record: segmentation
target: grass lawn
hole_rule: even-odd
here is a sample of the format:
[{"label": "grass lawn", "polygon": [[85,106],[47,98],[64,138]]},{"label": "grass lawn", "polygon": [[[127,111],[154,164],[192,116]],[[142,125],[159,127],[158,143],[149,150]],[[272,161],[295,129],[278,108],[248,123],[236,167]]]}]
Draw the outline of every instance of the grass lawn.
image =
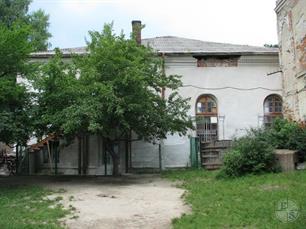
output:
[{"label": "grass lawn", "polygon": [[[186,202],[192,206],[192,213],[181,217],[173,221],[174,228],[267,228],[281,228],[306,229],[306,171],[287,173],[269,174],[257,176],[250,176],[234,179],[220,180],[216,179],[216,172],[210,172],[203,170],[188,170],[184,171],[171,171],[164,174],[168,179],[182,181],[182,187],[188,191],[184,197]],[[293,219],[296,212],[299,213],[298,219],[288,223],[286,212],[290,212]],[[287,199],[293,201],[300,209],[295,212],[295,206],[290,204],[290,208],[286,208],[285,204]],[[290,211],[282,210],[278,204],[282,201],[284,201],[282,206],[286,209],[291,209]],[[276,217],[277,213],[281,216],[282,222]]]},{"label": "grass lawn", "polygon": [[41,187],[31,186],[16,186],[7,188],[0,187],[0,229],[55,229],[62,228],[58,220],[70,212],[67,210],[63,209],[62,205],[58,204],[58,199],[53,200],[49,200],[45,198],[48,194],[52,194],[52,192],[46,190]]}]

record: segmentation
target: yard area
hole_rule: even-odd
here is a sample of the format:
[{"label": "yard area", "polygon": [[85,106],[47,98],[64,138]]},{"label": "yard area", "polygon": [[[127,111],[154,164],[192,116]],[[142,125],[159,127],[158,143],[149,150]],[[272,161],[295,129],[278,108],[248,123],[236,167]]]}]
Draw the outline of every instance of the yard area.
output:
[{"label": "yard area", "polygon": [[58,200],[62,199],[58,196],[53,199],[47,199],[46,196],[51,195],[58,195],[58,192],[51,191],[41,187],[33,185],[27,186],[21,185],[4,187],[1,181],[0,192],[0,228],[7,229],[17,229],[21,228],[34,229],[56,229],[61,228],[60,225],[59,219],[70,213],[70,209],[64,209]]},{"label": "yard area", "polygon": [[171,182],[167,179],[163,179],[158,175],[131,175],[119,177],[90,177],[64,176],[50,177],[36,176],[0,178],[0,228],[7,229],[45,229],[56,229],[60,228],[81,229],[87,228],[94,229],[110,229],[125,228],[129,229],[140,228],[157,229],[170,228],[172,219],[179,217],[183,214],[190,212],[190,208],[183,203],[182,197],[184,190],[176,187],[175,183]]},{"label": "yard area", "polygon": [[[288,228],[300,229],[305,228],[306,220],[306,171],[298,172],[270,174],[243,177],[235,179],[216,179],[216,172],[210,172],[203,170],[185,170],[183,171],[169,171],[162,174],[162,178],[158,175],[132,175],[120,177],[69,177],[65,176],[51,177],[18,177],[0,178],[0,228],[11,229],[27,228],[32,229],[44,228],[48,229],[71,228],[75,229],[82,228],[171,228],[171,219],[174,228]],[[291,203],[282,210],[277,207],[283,200]],[[287,213],[291,214],[289,218],[286,219]]]},{"label": "yard area", "polygon": [[[267,228],[289,228],[300,229],[305,228],[306,220],[306,171],[300,172],[269,174],[254,176],[249,176],[233,179],[220,180],[216,179],[216,172],[209,172],[202,170],[189,170],[185,171],[173,171],[164,173],[164,177],[172,180],[181,181],[181,187],[187,190],[184,197],[187,203],[192,206],[192,213],[184,215],[183,217],[173,220],[174,228]],[[280,206],[282,202],[289,203],[288,207],[283,205],[283,210]],[[289,212],[289,220],[287,217]],[[296,219],[297,213],[299,217]]]}]

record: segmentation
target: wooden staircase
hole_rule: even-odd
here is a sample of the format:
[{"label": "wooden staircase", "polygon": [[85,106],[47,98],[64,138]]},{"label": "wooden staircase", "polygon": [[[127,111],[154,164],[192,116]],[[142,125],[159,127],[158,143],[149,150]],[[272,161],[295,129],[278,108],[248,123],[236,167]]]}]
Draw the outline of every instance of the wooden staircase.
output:
[{"label": "wooden staircase", "polygon": [[231,141],[229,140],[222,140],[220,141],[215,141],[204,143],[200,143],[201,161],[201,165],[206,169],[210,170],[219,169],[222,165],[222,159],[227,149],[231,147]]}]

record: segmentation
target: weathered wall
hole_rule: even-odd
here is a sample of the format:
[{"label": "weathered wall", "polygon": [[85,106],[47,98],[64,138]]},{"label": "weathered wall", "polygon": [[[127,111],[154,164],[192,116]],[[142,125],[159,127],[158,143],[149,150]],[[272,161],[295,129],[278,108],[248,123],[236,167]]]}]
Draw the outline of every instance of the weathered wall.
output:
[{"label": "weathered wall", "polygon": [[[191,108],[189,111],[189,116],[195,116],[195,107],[197,98],[201,95],[206,94],[213,94],[217,99],[219,115],[219,140],[227,139],[231,139],[236,136],[244,135],[246,128],[261,126],[263,119],[263,103],[265,98],[271,94],[281,94],[282,88],[281,74],[277,73],[269,76],[266,74],[279,70],[278,55],[271,56],[242,56],[235,65],[230,65],[225,61],[223,66],[218,60],[216,65],[210,60],[209,65],[199,65],[196,59],[192,57],[166,57],[166,74],[177,74],[182,76],[182,81],[184,85],[180,90],[180,94],[186,98],[190,97]],[[190,144],[188,136],[180,137],[177,135],[170,136],[165,140],[161,142],[162,168],[179,167],[185,167],[190,165],[189,153],[190,151]],[[148,167],[159,168],[159,150],[158,145],[153,145],[148,143],[136,142],[132,142],[132,167],[137,168]],[[195,132],[190,131],[189,136],[195,136]],[[166,91],[167,96],[170,91]],[[266,88],[261,90],[259,87]]]},{"label": "weathered wall", "polygon": [[[237,67],[197,67],[195,58],[189,57],[167,57],[167,63],[166,73],[182,75],[182,81],[184,86],[180,90],[180,94],[186,98],[190,97],[191,108],[188,114],[194,117],[196,101],[199,96],[205,94],[210,94],[215,96],[217,100],[219,120],[219,139],[230,139],[244,133],[245,128],[261,125],[263,113],[263,103],[265,98],[271,94],[280,94],[282,86],[281,83],[281,75],[278,73],[267,77],[267,73],[276,72],[279,68],[278,59],[277,55],[274,56],[244,56],[239,59]],[[186,63],[182,64],[183,60]]]},{"label": "weathered wall", "polygon": [[306,121],[306,0],[279,0],[277,2],[277,6],[275,10],[277,14],[278,26],[278,32],[280,51],[280,61],[283,74],[283,96],[286,108],[285,111],[285,115],[296,120]]},{"label": "weathered wall", "polygon": [[[105,167],[105,158],[103,152],[103,143],[102,138],[95,135],[89,136],[88,160],[88,164],[87,175],[112,175],[112,164],[110,155],[108,155],[107,165]],[[60,148],[59,157],[59,162],[57,165],[58,170],[58,174],[71,175],[78,175],[78,169],[79,153],[78,148],[79,146],[77,138],[67,146],[62,145]],[[30,164],[31,170],[31,174],[37,173],[44,174],[50,174],[51,170],[49,161],[45,163],[43,161],[43,155],[42,151],[34,153],[31,153]],[[114,149],[119,152],[121,156],[120,165],[121,172],[125,172],[125,147],[124,142],[118,144]],[[52,171],[54,174],[54,160],[52,166]]]}]

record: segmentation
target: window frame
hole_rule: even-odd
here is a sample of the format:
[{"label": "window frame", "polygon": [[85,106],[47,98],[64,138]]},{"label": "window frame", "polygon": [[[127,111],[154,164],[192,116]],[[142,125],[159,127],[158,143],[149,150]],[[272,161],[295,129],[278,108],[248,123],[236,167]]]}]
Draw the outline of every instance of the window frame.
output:
[{"label": "window frame", "polygon": [[264,100],[263,106],[264,112],[264,125],[267,127],[272,125],[274,119],[279,118],[283,118],[283,101],[281,96],[277,94],[270,94],[272,95],[268,95]]}]

